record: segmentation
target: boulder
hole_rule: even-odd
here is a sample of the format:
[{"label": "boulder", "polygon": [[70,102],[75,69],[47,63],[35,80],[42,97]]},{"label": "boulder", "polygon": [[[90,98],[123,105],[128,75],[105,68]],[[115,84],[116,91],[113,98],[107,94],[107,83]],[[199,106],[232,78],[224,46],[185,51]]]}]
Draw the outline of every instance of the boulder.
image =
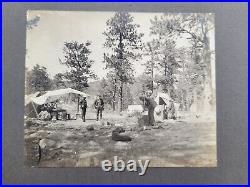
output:
[{"label": "boulder", "polygon": [[85,128],[89,131],[93,131],[94,129],[94,127],[92,126],[88,126]]},{"label": "boulder", "polygon": [[119,127],[115,128],[112,132],[112,140],[117,141],[125,141],[125,142],[127,141],[131,141],[132,139],[130,136],[121,134],[122,133],[126,131],[121,127]]},{"label": "boulder", "polygon": [[57,144],[56,143],[54,140],[48,139],[42,139],[39,141],[39,145],[41,148],[42,149],[53,147]]}]

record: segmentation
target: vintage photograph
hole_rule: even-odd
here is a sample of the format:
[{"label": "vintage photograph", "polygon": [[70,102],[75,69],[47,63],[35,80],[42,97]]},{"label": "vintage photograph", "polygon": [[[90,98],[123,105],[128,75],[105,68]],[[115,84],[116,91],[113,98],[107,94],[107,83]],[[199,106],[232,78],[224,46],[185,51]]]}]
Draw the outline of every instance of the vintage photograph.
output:
[{"label": "vintage photograph", "polygon": [[149,161],[149,167],[217,167],[216,128],[215,41],[215,27],[214,23],[215,15],[211,13],[178,13],[106,12],[84,11],[54,11],[28,10],[27,14],[25,82],[24,131],[24,143],[25,165],[29,167],[100,167],[103,160],[109,160],[113,162],[116,157],[127,163],[132,160],[137,161]]}]

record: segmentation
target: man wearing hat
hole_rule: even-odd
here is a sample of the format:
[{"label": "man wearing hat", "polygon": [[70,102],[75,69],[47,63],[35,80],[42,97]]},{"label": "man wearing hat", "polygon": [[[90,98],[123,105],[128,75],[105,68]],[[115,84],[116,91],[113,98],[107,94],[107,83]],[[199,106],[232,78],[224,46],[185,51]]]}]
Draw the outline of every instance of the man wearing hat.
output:
[{"label": "man wearing hat", "polygon": [[85,118],[86,114],[87,104],[86,97],[83,97],[83,99],[80,103],[80,107],[82,111],[82,118],[83,122],[85,122]]},{"label": "man wearing hat", "polygon": [[104,104],[103,100],[99,94],[97,98],[94,103],[94,104],[97,114],[97,122],[99,120],[99,116],[101,120],[102,118],[102,112],[104,109]]},{"label": "man wearing hat", "polygon": [[140,96],[139,99],[143,102],[143,106],[147,108],[148,110],[148,125],[150,126],[154,126],[155,124],[154,111],[157,104],[156,103],[152,97],[151,99],[150,95],[153,93],[151,92],[147,92],[147,94],[146,94],[147,96]]}]

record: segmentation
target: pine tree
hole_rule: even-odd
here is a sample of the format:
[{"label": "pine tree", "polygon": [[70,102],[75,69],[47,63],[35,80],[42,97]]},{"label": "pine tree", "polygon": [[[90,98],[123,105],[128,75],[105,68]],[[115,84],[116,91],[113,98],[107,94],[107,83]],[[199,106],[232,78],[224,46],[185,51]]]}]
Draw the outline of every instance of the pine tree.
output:
[{"label": "pine tree", "polygon": [[154,92],[154,88],[155,74],[155,70],[157,67],[157,63],[159,60],[159,58],[158,57],[160,44],[158,40],[155,39],[151,41],[146,43],[145,52],[145,56],[149,57],[149,59],[143,64],[145,67],[145,71],[144,73],[149,76],[147,76],[147,81],[151,82],[149,83],[151,84],[146,84],[146,87],[152,91],[152,93]]},{"label": "pine tree", "polygon": [[[206,84],[209,83],[210,90],[212,90],[211,69],[211,57],[212,51],[210,50],[209,37],[209,30],[213,29],[213,23],[214,19],[213,15],[209,14],[198,14],[165,14],[160,17],[156,17],[151,21],[152,25],[151,29],[152,33],[159,36],[159,38],[169,38],[174,39],[183,37],[188,40],[192,47],[191,54],[190,54],[193,62],[190,67],[190,74],[191,76],[190,80],[194,86],[193,93],[194,100],[200,100],[200,102],[203,102],[204,89]],[[212,93],[211,100],[214,101],[213,91]]]},{"label": "pine tree", "polygon": [[107,37],[104,46],[111,52],[104,55],[104,60],[106,63],[106,67],[115,73],[114,77],[115,77],[116,84],[119,88],[115,91],[119,94],[120,111],[124,110],[123,109],[123,101],[124,85],[133,83],[134,76],[134,72],[132,64],[132,61],[138,60],[141,56],[138,50],[142,48],[142,44],[141,39],[143,34],[137,32],[139,25],[133,23],[134,19],[129,13],[123,12],[118,12],[106,22],[107,28],[103,34]]},{"label": "pine tree", "polygon": [[[60,63],[67,66],[69,70],[63,75],[70,86],[71,84],[71,88],[81,91],[82,91],[87,87],[89,86],[87,81],[91,78],[96,78],[96,75],[92,72],[90,68],[91,68],[93,62],[94,61],[89,59],[89,56],[91,52],[89,48],[91,44],[90,42],[83,43],[79,43],[77,41],[73,42],[66,42],[65,41],[63,50],[64,54],[64,58],[63,60],[59,59]],[[79,96],[78,99],[78,105],[77,110],[79,113]]]},{"label": "pine tree", "polygon": [[92,65],[93,61],[89,59],[89,56],[91,52],[89,48],[91,44],[90,42],[83,43],[79,43],[75,41],[76,42],[66,42],[65,41],[63,50],[64,54],[64,58],[63,60],[59,59],[61,64],[65,65],[67,66],[69,70],[64,74],[65,79],[68,81],[72,88],[83,92],[84,88],[88,87],[88,82],[89,78],[94,78],[96,77],[94,73],[90,69]]}]

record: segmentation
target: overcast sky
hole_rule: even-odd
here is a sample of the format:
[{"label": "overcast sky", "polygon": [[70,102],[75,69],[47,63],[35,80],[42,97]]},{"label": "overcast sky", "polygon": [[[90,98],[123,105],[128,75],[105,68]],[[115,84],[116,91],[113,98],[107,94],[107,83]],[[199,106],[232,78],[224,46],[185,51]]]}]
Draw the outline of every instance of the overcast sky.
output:
[{"label": "overcast sky", "polygon": [[[46,67],[50,75],[53,76],[59,72],[63,72],[66,70],[65,66],[60,64],[58,58],[63,59],[63,46],[65,41],[76,41],[84,43],[88,40],[92,42],[90,48],[92,52],[89,59],[95,60],[92,69],[99,78],[105,77],[106,73],[104,69],[105,65],[102,61],[105,50],[103,46],[105,39],[103,33],[106,26],[106,21],[114,15],[114,12],[110,12],[64,11],[30,11],[27,13],[28,21],[36,16],[40,16],[40,21],[38,22],[38,26],[30,30],[27,30],[27,45],[26,66],[29,70],[36,64],[38,64]],[[150,19],[157,15],[163,15],[158,13],[130,13],[134,18],[134,22],[140,25],[139,31],[144,33],[143,42],[150,41]],[[142,73],[144,69],[141,65],[143,61],[134,63],[135,71],[136,76]],[[185,39],[177,41],[177,45],[188,45]],[[213,33],[210,44],[211,44],[211,49],[214,49],[214,33]]]}]

